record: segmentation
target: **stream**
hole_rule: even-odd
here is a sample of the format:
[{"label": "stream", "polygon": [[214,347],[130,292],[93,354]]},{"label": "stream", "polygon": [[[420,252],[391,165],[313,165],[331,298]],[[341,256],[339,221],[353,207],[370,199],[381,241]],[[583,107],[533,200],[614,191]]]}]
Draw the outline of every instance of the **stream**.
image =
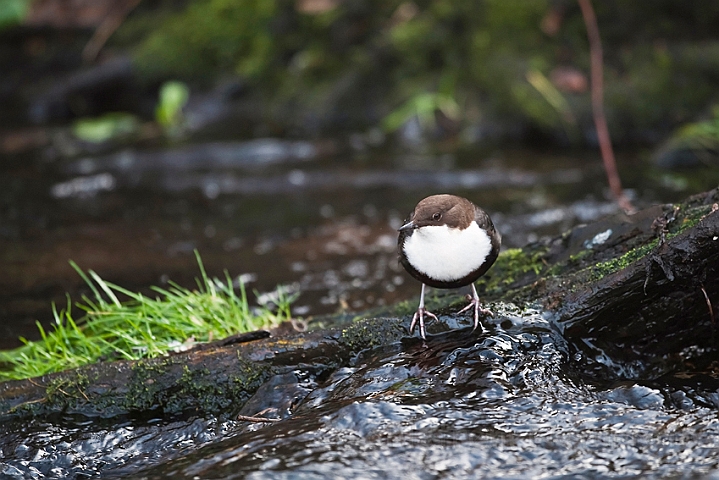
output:
[{"label": "stream", "polygon": [[[59,161],[41,153],[14,156],[3,163],[0,178],[0,304],[0,348],[19,346],[18,336],[37,339],[36,319],[48,325],[52,303],[65,304],[65,291],[78,300],[86,288],[67,263],[69,259],[128,289],[141,291],[172,280],[189,287],[198,271],[192,251],[198,249],[210,275],[245,275],[261,304],[279,283],[298,293],[292,314],[309,319],[326,314],[355,314],[417,297],[420,286],[403,271],[396,258],[396,229],[418,200],[432,193],[449,192],[466,196],[489,211],[503,238],[503,248],[519,247],[618,211],[606,193],[606,179],[595,152],[551,153],[523,150],[460,150],[423,146],[410,149],[379,148],[359,136],[348,141],[292,141],[266,139],[87,153]],[[62,415],[47,418],[5,419],[0,427],[0,478],[203,478],[542,478],[647,477],[716,478],[719,465],[719,384],[687,379],[669,386],[648,378],[599,380],[584,373],[584,361],[545,312],[499,303],[480,334],[460,322],[424,341],[408,336],[399,344],[361,352],[348,366],[326,375],[295,371],[274,376],[239,410],[208,418],[195,415],[97,418]],[[637,207],[677,200],[715,185],[711,179],[688,180],[683,176],[653,169],[639,152],[619,154],[623,178]],[[277,422],[249,422],[236,420],[238,415],[266,415]]]}]

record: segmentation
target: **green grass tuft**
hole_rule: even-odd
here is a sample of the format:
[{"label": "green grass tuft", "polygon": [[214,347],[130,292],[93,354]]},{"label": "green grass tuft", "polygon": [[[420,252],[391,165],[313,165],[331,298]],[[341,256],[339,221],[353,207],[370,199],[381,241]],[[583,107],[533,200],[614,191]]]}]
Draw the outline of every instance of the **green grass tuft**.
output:
[{"label": "green grass tuft", "polygon": [[[240,280],[236,287],[227,271],[223,282],[208,277],[199,255],[195,251],[201,274],[195,290],[190,290],[173,283],[167,289],[152,287],[157,296],[153,298],[130,291],[102,279],[93,271],[84,272],[73,262],[69,262],[91,289],[91,298],[86,297],[73,305],[84,313],[76,321],[73,316],[70,298],[65,309],[59,310],[53,304],[54,328],[48,332],[37,322],[41,338],[38,342],[19,338],[25,345],[13,350],[0,352],[0,381],[28,378],[77,367],[103,360],[125,359],[130,360],[160,356],[196,342],[205,342],[235,334],[274,326],[290,317],[290,303],[294,300],[278,288],[275,312],[265,307],[251,308],[248,303],[244,285]],[[118,296],[126,296],[128,300],[121,301]]]}]

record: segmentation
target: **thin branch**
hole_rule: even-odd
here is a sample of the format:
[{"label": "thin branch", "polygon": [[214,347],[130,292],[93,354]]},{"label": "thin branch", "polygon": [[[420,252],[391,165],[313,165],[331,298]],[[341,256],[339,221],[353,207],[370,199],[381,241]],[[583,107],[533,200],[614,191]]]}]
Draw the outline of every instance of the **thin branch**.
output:
[{"label": "thin branch", "polygon": [[591,84],[591,96],[593,115],[601,153],[610,188],[619,205],[627,214],[636,211],[623,190],[617,169],[609,132],[604,111],[603,100],[603,56],[600,36],[595,14],[590,0],[577,0],[581,9],[588,35],[590,54]]},{"label": "thin branch", "polygon": [[97,57],[100,51],[112,35],[120,26],[128,14],[139,4],[141,0],[129,0],[123,5],[116,6],[115,11],[108,14],[95,31],[93,35],[84,48],[82,54],[83,60],[87,63],[93,62]]}]

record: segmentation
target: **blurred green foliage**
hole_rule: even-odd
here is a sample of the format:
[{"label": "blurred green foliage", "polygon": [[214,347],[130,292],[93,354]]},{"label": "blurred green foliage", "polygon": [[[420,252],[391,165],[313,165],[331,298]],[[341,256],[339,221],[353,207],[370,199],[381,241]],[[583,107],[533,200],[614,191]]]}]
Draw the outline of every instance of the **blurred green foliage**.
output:
[{"label": "blurred green foliage", "polygon": [[[588,44],[583,20],[576,2],[556,0],[340,0],[324,11],[308,13],[299,6],[312,0],[198,0],[145,26],[145,35],[141,35],[141,14],[122,28],[140,37],[134,54],[138,68],[147,79],[180,78],[191,81],[209,81],[226,72],[242,76],[258,95],[275,105],[284,103],[320,111],[373,107],[386,128],[396,128],[403,118],[415,114],[428,119],[427,109],[445,110],[470,122],[488,116],[528,124],[540,129],[569,133],[569,124],[592,125],[589,92],[555,89],[551,81],[555,67],[569,67],[589,75]],[[719,76],[719,41],[715,27],[719,22],[719,2],[657,0],[652,2],[616,0],[609,2],[594,1],[604,48],[607,113],[614,135],[675,124],[689,119],[715,95],[716,80]],[[441,85],[445,78],[452,78],[451,92]],[[555,18],[556,28],[547,27]]]},{"label": "blurred green foliage", "polygon": [[662,166],[673,168],[678,168],[700,164],[714,167],[714,172],[717,172],[719,152],[719,105],[713,105],[711,117],[700,121],[687,123],[678,128],[658,150],[655,155],[655,160]]},{"label": "blurred green foliage", "polygon": [[8,26],[18,24],[24,19],[28,9],[29,4],[29,0],[2,0],[0,3],[0,30]]},{"label": "blurred green foliage", "polygon": [[167,81],[160,87],[159,101],[155,111],[155,117],[157,122],[166,129],[179,128],[183,120],[182,109],[188,102],[190,93],[189,88],[185,83],[177,81]]},{"label": "blurred green foliage", "polygon": [[700,150],[719,150],[719,106],[715,106],[713,118],[704,121],[686,124],[677,131],[674,138],[691,149]]},{"label": "blurred green foliage", "polygon": [[275,53],[276,41],[268,30],[269,24],[278,11],[275,0],[204,0],[190,3],[186,9],[165,19],[159,26],[155,26],[141,45],[137,53],[136,60],[142,71],[149,76],[164,76],[170,74],[182,77],[196,77],[234,69],[239,74],[256,77],[266,73]]},{"label": "blurred green foliage", "polygon": [[124,112],[110,112],[99,117],[87,118],[81,118],[75,121],[72,126],[72,133],[79,139],[88,142],[95,143],[99,143],[131,135],[137,133],[140,127],[140,121],[135,115]]}]

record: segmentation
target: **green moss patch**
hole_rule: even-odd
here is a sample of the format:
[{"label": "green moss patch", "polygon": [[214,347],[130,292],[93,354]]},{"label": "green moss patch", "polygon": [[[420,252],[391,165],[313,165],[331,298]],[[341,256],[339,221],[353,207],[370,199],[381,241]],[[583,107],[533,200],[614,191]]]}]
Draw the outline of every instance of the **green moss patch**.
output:
[{"label": "green moss patch", "polygon": [[547,269],[547,264],[543,261],[547,252],[545,247],[537,246],[533,248],[531,247],[509,249],[501,252],[495,263],[488,272],[476,282],[477,287],[484,290],[485,293],[490,295],[502,292],[506,288],[513,285],[518,285],[525,279],[538,277],[541,273]]}]

